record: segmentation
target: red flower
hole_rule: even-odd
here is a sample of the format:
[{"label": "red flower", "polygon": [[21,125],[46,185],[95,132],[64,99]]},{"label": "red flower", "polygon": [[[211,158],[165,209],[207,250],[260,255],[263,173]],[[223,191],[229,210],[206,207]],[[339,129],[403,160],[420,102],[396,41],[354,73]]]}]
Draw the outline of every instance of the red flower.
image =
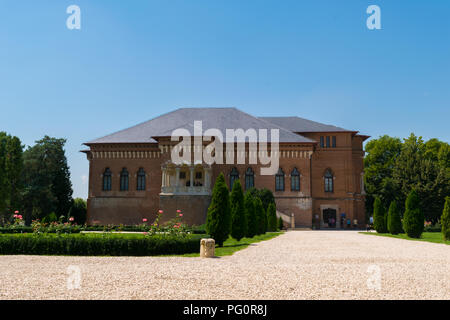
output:
[{"label": "red flower", "polygon": [[143,222],[147,222],[147,219],[145,218],[142,219]]}]

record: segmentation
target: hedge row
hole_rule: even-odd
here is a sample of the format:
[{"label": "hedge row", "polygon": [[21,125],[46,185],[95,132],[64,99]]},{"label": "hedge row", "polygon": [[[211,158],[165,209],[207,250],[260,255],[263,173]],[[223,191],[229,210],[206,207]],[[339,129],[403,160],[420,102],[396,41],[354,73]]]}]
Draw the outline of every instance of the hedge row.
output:
[{"label": "hedge row", "polygon": [[91,256],[145,256],[160,255],[181,254],[199,252],[200,240],[200,236],[186,236],[186,237],[163,235],[150,236],[138,235],[110,234],[30,234],[4,234],[0,236],[0,255],[11,255],[15,254],[34,255],[68,255]]},{"label": "hedge row", "polygon": [[[48,226],[44,228],[41,228],[41,233],[79,233],[82,231],[118,231],[139,232],[143,232],[147,231],[151,228],[147,226],[132,225],[126,226],[84,226],[76,225],[74,226],[60,227]],[[33,231],[32,226],[10,226],[8,227],[0,227],[0,234],[23,233],[32,233]],[[195,234],[205,234],[206,232],[204,226],[193,226],[188,228],[191,233]]]}]

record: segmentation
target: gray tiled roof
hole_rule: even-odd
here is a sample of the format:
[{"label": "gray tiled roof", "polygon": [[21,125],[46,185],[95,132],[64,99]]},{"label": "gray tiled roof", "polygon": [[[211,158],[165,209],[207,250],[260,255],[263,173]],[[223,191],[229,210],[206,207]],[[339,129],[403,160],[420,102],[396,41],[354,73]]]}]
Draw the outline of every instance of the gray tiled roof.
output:
[{"label": "gray tiled roof", "polygon": [[267,121],[263,118],[258,118],[243,112],[235,108],[181,108],[140,124],[129,128],[86,143],[86,144],[111,143],[156,143],[154,137],[164,137],[171,136],[173,130],[181,128],[186,129],[193,135],[194,133],[194,121],[202,120],[202,126],[203,132],[208,129],[213,128],[219,129],[225,135],[227,129],[236,129],[240,128],[245,130],[252,128],[258,131],[258,129],[268,129],[268,141],[270,142],[270,129],[279,129],[280,142],[315,143],[315,141],[294,133],[285,128],[278,125],[278,124]]},{"label": "gray tiled roof", "polygon": [[279,126],[287,129],[293,132],[300,132],[298,133],[307,132],[337,132],[341,131],[346,132],[352,132],[354,131],[345,129],[331,125],[324,124],[317,122],[294,116],[290,117],[261,117],[259,118],[273,123]]}]

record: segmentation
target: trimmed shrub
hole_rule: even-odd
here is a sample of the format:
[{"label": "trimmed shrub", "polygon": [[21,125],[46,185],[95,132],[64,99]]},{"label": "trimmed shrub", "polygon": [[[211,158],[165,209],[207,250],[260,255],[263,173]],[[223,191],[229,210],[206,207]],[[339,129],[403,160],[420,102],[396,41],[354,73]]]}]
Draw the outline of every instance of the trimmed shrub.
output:
[{"label": "trimmed shrub", "polygon": [[180,237],[165,235],[150,236],[138,235],[109,234],[8,234],[0,235],[0,255],[16,254],[35,255],[69,255],[92,256],[143,256],[160,255],[194,253],[199,251],[199,246],[200,236]]},{"label": "trimmed shrub", "polygon": [[386,223],[386,219],[385,215],[386,215],[384,206],[382,204],[380,198],[376,197],[374,204],[374,215],[373,213],[374,221],[374,229],[379,233],[387,233],[388,231]]},{"label": "trimmed shrub", "polygon": [[277,223],[278,223],[276,215],[276,208],[274,204],[272,203],[270,203],[268,207],[267,214],[268,227],[267,230],[272,232],[277,231]]},{"label": "trimmed shrub", "polygon": [[403,228],[405,232],[409,237],[414,238],[420,238],[421,235],[424,229],[424,220],[425,220],[423,212],[420,207],[420,201],[416,191],[413,189],[409,194],[406,200],[405,207],[405,212],[403,220]]},{"label": "trimmed shrub", "polygon": [[257,235],[258,231],[257,218],[255,208],[254,198],[252,194],[250,192],[246,192],[245,194],[244,201],[245,212],[247,220],[247,230],[246,237],[251,238]]},{"label": "trimmed shrub", "polygon": [[265,211],[262,202],[260,198],[254,198],[255,205],[255,209],[257,220],[256,218],[257,224],[256,222],[257,228],[257,235],[261,235],[266,233],[267,227],[267,219]]},{"label": "trimmed shrub", "polygon": [[54,212],[52,212],[46,216],[42,219],[42,223],[46,223],[57,222],[58,220],[58,218]]},{"label": "trimmed shrub", "polygon": [[443,212],[441,218],[441,229],[445,240],[450,240],[450,197],[448,196],[447,195],[446,199]]},{"label": "trimmed shrub", "polygon": [[207,233],[215,240],[219,247],[223,246],[223,242],[228,239],[231,229],[231,218],[229,198],[229,192],[223,173],[221,173],[216,180],[213,190],[211,203],[208,209],[207,215],[206,228]]},{"label": "trimmed shrub", "polygon": [[247,218],[245,213],[244,200],[244,196],[241,185],[239,179],[234,181],[232,191],[230,197],[230,202],[232,223],[231,228],[231,236],[238,241],[242,239],[246,235],[247,231]]},{"label": "trimmed shrub", "polygon": [[281,217],[279,217],[278,222],[278,228],[279,230],[283,230],[284,226],[283,221]]},{"label": "trimmed shrub", "polygon": [[396,202],[395,200],[391,202],[388,213],[388,230],[392,235],[398,234],[403,232],[401,219],[399,210]]}]

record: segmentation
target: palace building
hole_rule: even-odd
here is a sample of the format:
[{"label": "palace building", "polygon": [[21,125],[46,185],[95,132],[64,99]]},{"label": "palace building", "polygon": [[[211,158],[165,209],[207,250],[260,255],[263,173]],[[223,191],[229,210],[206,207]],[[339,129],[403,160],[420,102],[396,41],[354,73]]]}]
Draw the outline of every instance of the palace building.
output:
[{"label": "palace building", "polygon": [[[164,222],[176,216],[176,209],[182,210],[184,223],[199,225],[205,223],[213,186],[216,178],[222,171],[230,189],[234,180],[239,179],[245,191],[252,187],[270,189],[275,197],[278,215],[291,227],[341,228],[349,218],[352,224],[356,218],[359,227],[365,226],[365,215],[363,173],[363,142],[369,137],[353,131],[296,117],[256,117],[234,108],[182,108],[129,128],[86,143],[88,150],[83,150],[89,162],[88,224],[140,224],[145,217],[151,223],[159,210],[163,210]],[[240,157],[246,161],[225,161],[230,155],[229,140],[223,139],[223,151],[214,150],[211,154],[224,160],[210,164],[193,159],[181,162],[173,161],[171,156],[179,141],[172,141],[173,132],[179,128],[191,134],[193,144],[188,147],[194,152],[198,147],[194,143],[199,138],[203,147],[217,140],[204,138],[211,135],[207,130],[212,129],[225,133],[227,129],[257,130],[265,129],[270,133],[272,129],[279,131],[278,150],[271,150],[271,135],[266,153],[278,158],[278,167],[272,175],[261,174],[261,169],[271,165],[252,160],[253,151],[246,142],[244,150],[233,147],[231,155],[234,160]],[[196,136],[195,125],[199,120],[206,137]]]}]

